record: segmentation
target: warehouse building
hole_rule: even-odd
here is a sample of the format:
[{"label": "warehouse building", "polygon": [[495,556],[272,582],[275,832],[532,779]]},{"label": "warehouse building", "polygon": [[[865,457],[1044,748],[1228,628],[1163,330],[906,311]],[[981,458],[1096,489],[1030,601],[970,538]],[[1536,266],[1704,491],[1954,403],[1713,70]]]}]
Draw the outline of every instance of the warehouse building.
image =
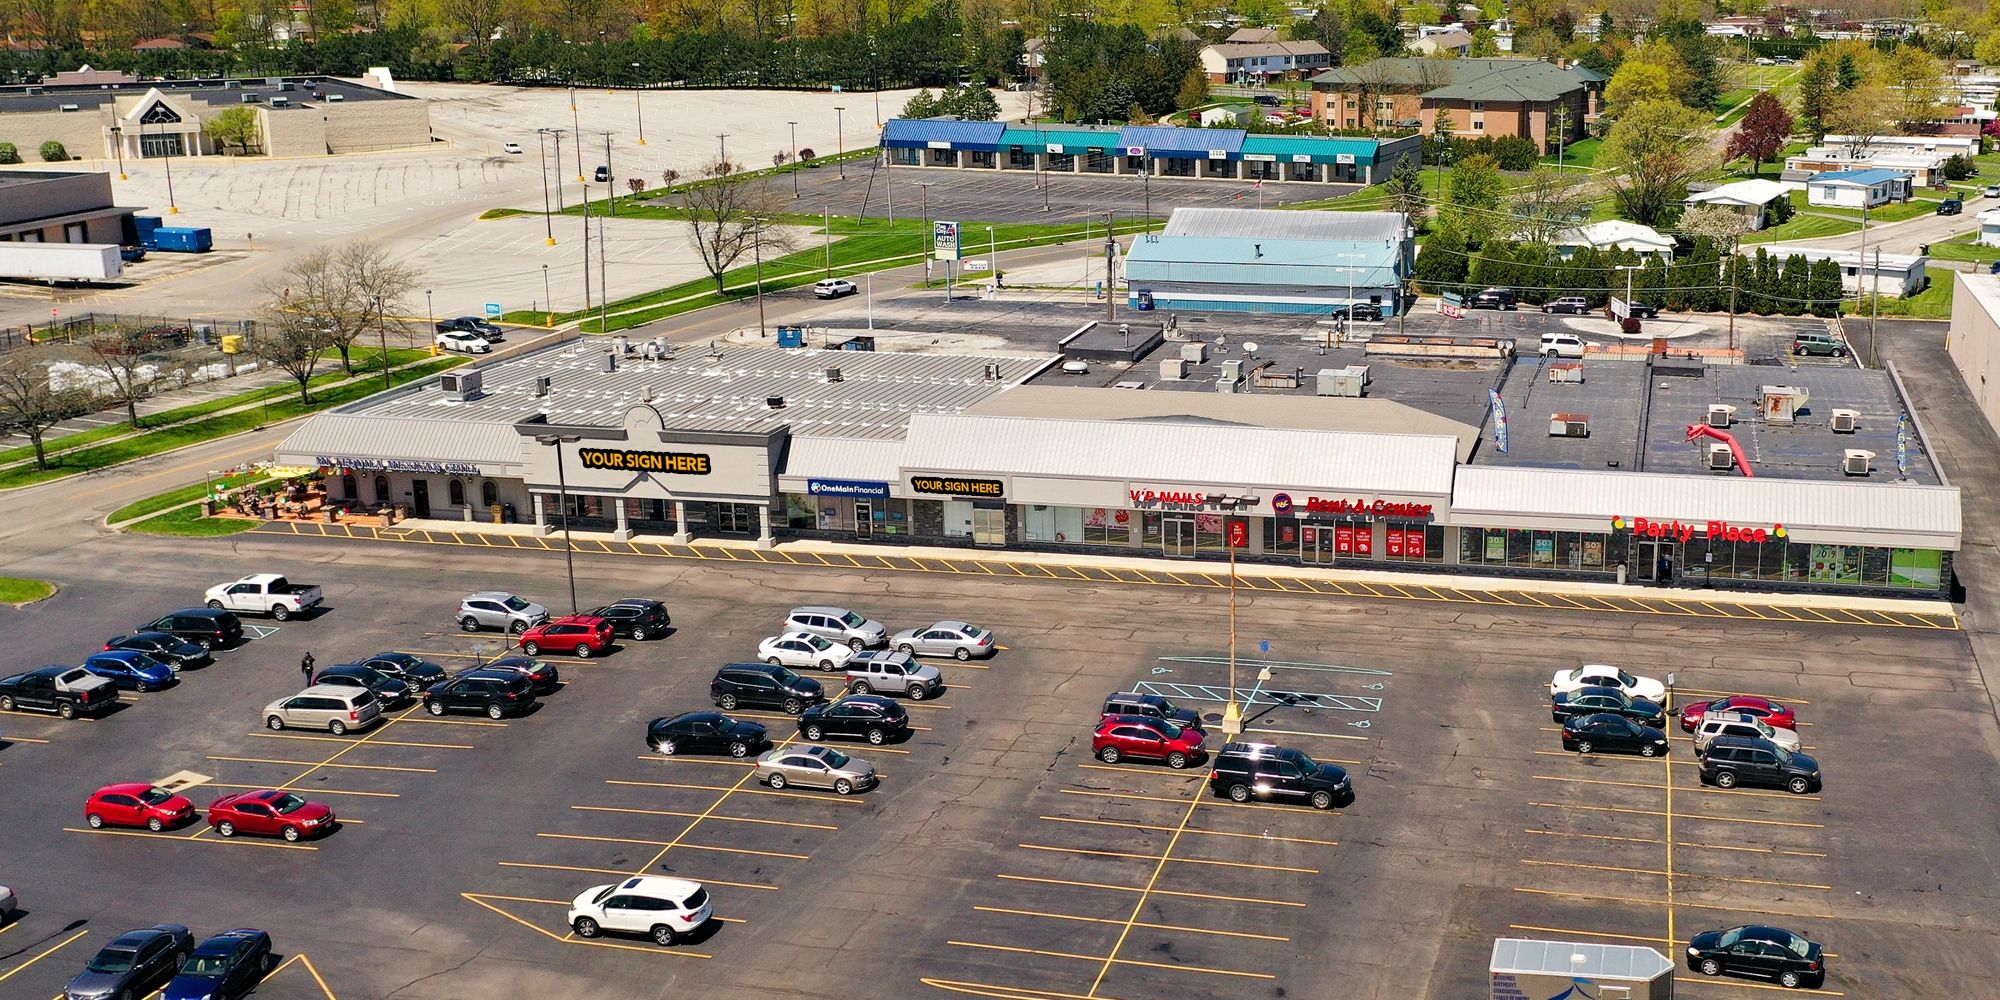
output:
[{"label": "warehouse building", "polygon": [[1333,212],[1176,208],[1161,233],[1136,237],[1124,263],[1128,298],[1134,307],[1197,312],[1307,313],[1329,314],[1352,305],[1373,305],[1389,317],[1403,310],[1405,281],[1414,262],[1413,235],[1403,215],[1383,212]]},{"label": "warehouse building", "polygon": [[[1324,365],[1317,375],[1247,378],[1240,354],[1144,378],[1137,366],[1116,374],[1121,388],[1080,387],[1052,355],[929,355],[740,347],[651,361],[575,342],[412,384],[312,417],[277,449],[279,463],[324,469],[333,497],[402,505],[419,518],[487,520],[496,504],[550,532],[560,523],[639,540],[816,538],[950,547],[1084,552],[1365,568],[1699,587],[1948,597],[1961,530],[1959,493],[1933,464],[1923,430],[1891,373],[1846,369],[1719,368],[1674,374],[1645,362],[1400,358],[1355,348],[1298,348]],[[1182,359],[1221,346],[1179,342]]]},{"label": "warehouse building", "polygon": [[1421,165],[1422,137],[1385,139],[1254,134],[1235,129],[1150,126],[1098,127],[1067,125],[1034,126],[949,119],[892,119],[884,126],[881,143],[892,166],[1043,171],[1060,173],[1368,184],[1382,183],[1406,155]]},{"label": "warehouse building", "polygon": [[109,174],[77,171],[0,171],[0,241],[136,245],[140,238],[132,220],[137,208],[115,206]]}]

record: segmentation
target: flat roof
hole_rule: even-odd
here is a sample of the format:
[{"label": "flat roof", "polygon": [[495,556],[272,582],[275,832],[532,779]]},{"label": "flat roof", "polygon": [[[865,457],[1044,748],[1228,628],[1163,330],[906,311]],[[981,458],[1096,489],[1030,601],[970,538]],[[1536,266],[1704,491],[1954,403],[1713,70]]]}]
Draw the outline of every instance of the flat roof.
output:
[{"label": "flat roof", "polygon": [[58,85],[31,84],[0,87],[0,114],[60,110],[65,105],[78,105],[78,110],[99,108],[122,97],[138,97],[155,88],[166,96],[196,98],[213,105],[240,103],[242,93],[262,97],[258,104],[268,107],[270,96],[284,96],[296,105],[315,101],[314,94],[339,94],[343,101],[417,100],[410,95],[390,92],[330,77],[304,76],[300,77],[196,80],[142,80],[134,83]]},{"label": "flat roof", "polygon": [[1203,237],[1269,240],[1352,241],[1400,243],[1408,227],[1405,218],[1397,212],[1348,212],[1180,207],[1173,210],[1161,235],[1169,237]]}]

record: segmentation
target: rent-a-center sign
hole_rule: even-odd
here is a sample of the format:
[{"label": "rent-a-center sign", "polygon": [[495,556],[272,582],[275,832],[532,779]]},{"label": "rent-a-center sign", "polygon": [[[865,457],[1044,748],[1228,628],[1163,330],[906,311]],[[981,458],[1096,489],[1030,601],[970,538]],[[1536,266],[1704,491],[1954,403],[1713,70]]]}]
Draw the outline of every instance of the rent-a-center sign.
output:
[{"label": "rent-a-center sign", "polygon": [[1746,527],[1719,520],[1707,521],[1704,532],[1700,522],[1686,522],[1635,517],[1615,516],[1612,521],[1613,530],[1631,530],[1634,535],[1688,542],[1699,536],[1718,541],[1762,543],[1788,537],[1788,530],[1781,523],[1769,527]]}]

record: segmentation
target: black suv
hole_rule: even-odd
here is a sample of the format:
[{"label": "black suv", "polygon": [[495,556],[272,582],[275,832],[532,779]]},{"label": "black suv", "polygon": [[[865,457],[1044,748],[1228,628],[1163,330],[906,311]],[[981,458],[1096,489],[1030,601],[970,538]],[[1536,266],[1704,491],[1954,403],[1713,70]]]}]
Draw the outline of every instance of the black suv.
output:
[{"label": "black suv", "polygon": [[559,671],[554,664],[526,655],[514,655],[500,658],[483,665],[483,669],[513,671],[527,677],[537,695],[553,692],[560,687]]},{"label": "black suv", "polygon": [[1822,946],[1783,928],[1753,925],[1697,934],[1688,943],[1687,964],[1690,969],[1709,976],[1725,975],[1772,980],[1787,988],[1819,989],[1824,984],[1826,968]]},{"label": "black suv", "polygon": [[1493,287],[1482,290],[1473,297],[1468,304],[1469,308],[1480,309],[1518,310],[1518,300],[1515,292],[1511,288]]},{"label": "black suv", "polygon": [[478,317],[465,316],[439,321],[435,324],[436,333],[461,332],[476,334],[490,343],[504,342],[504,332],[497,326]]},{"label": "black suv", "polygon": [[361,664],[346,664],[325,668],[314,679],[312,683],[369,689],[381,700],[385,708],[392,704],[399,705],[413,699],[417,689],[407,682]]},{"label": "black suv", "polygon": [[105,651],[118,650],[131,650],[143,652],[155,659],[174,664],[184,669],[207,665],[214,660],[207,647],[168,634],[153,632],[141,632],[111,639],[104,646]]},{"label": "black suv", "polygon": [[1657,305],[1640,301],[1629,302],[1629,315],[1634,318],[1657,318],[1659,314],[1659,309]]},{"label": "black suv", "polygon": [[1665,713],[1662,707],[1650,701],[1633,698],[1616,688],[1593,686],[1585,686],[1574,692],[1559,692],[1553,696],[1551,711],[1553,722],[1564,723],[1570,719],[1604,713],[1616,714],[1656,729],[1665,729]]},{"label": "black suv", "polygon": [[909,732],[909,717],[902,705],[889,698],[872,695],[853,695],[835,703],[816,705],[807,708],[798,720],[798,731],[806,740],[818,742],[828,735],[865,738],[870,744],[877,745],[906,738]]},{"label": "black suv", "polygon": [[203,607],[179,610],[140,626],[136,631],[168,634],[212,649],[229,647],[241,642],[244,634],[239,619],[231,611]]},{"label": "black suv", "polygon": [[1206,733],[1199,714],[1193,710],[1176,706],[1164,697],[1133,692],[1119,692],[1106,697],[1101,716],[1125,715],[1142,716],[1170,721],[1182,727]]},{"label": "black suv", "polygon": [[450,711],[469,711],[482,712],[490,718],[497,720],[509,714],[524,715],[536,701],[530,680],[519,672],[511,670],[472,669],[431,687],[424,697],[425,709],[433,716],[441,716]]},{"label": "black suv", "polygon": [[822,703],[827,699],[819,680],[803,677],[788,668],[775,665],[749,663],[727,665],[721,668],[711,683],[711,696],[716,705],[729,712],[739,706],[777,708],[790,715],[800,715],[809,706]]},{"label": "black suv", "polygon": [[413,693],[424,691],[446,679],[448,673],[443,667],[411,654],[393,651],[379,653],[353,664],[341,665],[365,667],[407,683]]},{"label": "black suv", "polygon": [[647,744],[654,752],[669,756],[687,752],[724,753],[736,758],[744,758],[761,751],[770,744],[766,728],[761,724],[736,719],[714,712],[692,712],[669,718],[657,718],[648,723]]},{"label": "black suv", "polygon": [[1363,321],[1380,322],[1383,318],[1383,312],[1379,306],[1371,303],[1355,303],[1351,304],[1334,306],[1329,313],[1332,318],[1349,318],[1356,322]]},{"label": "black suv", "polygon": [[629,597],[584,613],[588,615],[603,618],[611,624],[616,636],[642,641],[664,635],[672,623],[664,603],[654,600]]},{"label": "black suv", "polygon": [[1210,780],[1211,791],[1241,804],[1255,797],[1289,801],[1304,801],[1319,809],[1328,809],[1353,803],[1355,796],[1348,773],[1336,765],[1318,763],[1301,751],[1259,743],[1229,743],[1216,755]]},{"label": "black suv", "polygon": [[1700,782],[1725,789],[1733,788],[1740,784],[1782,788],[1794,794],[1809,794],[1822,790],[1822,777],[1817,761],[1803,754],[1787,750],[1768,740],[1718,736],[1709,745],[1700,767]]}]

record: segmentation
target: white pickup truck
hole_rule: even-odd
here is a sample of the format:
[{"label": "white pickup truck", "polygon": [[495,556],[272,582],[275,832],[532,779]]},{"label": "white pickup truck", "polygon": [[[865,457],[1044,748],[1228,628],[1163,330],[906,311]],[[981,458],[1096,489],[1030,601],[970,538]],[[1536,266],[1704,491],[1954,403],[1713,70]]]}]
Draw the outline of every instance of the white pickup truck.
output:
[{"label": "white pickup truck", "polygon": [[207,607],[232,611],[266,613],[278,621],[285,621],[295,614],[301,614],[320,604],[323,598],[320,586],[292,584],[282,574],[249,574],[236,581],[217,585],[208,589],[205,596]]}]

